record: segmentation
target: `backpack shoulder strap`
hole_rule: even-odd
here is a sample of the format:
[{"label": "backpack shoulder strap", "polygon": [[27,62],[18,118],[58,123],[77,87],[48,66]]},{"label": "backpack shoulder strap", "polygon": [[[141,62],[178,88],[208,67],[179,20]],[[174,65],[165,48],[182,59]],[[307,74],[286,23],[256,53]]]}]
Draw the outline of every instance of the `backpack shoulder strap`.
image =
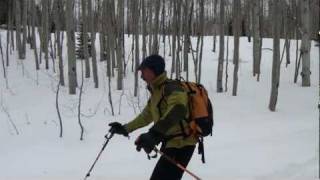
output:
[{"label": "backpack shoulder strap", "polygon": [[181,81],[177,80],[167,80],[164,84],[163,91],[163,95],[165,96],[169,96],[171,93],[176,92],[183,92],[184,90],[181,84]]}]

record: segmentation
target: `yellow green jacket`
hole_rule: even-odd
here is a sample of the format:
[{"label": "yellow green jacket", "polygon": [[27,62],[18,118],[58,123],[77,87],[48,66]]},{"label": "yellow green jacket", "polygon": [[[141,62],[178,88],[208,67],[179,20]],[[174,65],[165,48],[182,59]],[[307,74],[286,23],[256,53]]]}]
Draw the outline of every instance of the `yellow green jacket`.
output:
[{"label": "yellow green jacket", "polygon": [[[154,124],[151,129],[161,134],[165,137],[183,133],[183,130],[187,132],[189,128],[188,123],[184,120],[188,118],[188,95],[179,84],[174,82],[166,83],[168,79],[165,71],[164,73],[158,76],[148,87],[151,95],[146,106],[140,114],[134,119],[125,125],[126,129],[129,133],[139,128],[144,127],[148,125],[153,122]],[[194,145],[197,143],[197,139],[192,136],[180,136],[169,139],[164,147],[169,148],[173,147],[176,148],[180,148],[189,145]]]}]

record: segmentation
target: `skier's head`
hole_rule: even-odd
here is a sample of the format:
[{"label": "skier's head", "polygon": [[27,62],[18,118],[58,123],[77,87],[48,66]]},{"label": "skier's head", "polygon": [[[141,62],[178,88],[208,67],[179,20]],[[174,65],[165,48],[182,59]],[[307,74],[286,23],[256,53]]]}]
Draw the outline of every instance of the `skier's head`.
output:
[{"label": "skier's head", "polygon": [[138,68],[138,70],[140,70],[142,74],[141,75],[142,79],[143,79],[148,83],[152,82],[154,79],[165,71],[165,62],[163,58],[161,56],[157,55],[151,55],[147,57],[141,62],[141,63]]}]

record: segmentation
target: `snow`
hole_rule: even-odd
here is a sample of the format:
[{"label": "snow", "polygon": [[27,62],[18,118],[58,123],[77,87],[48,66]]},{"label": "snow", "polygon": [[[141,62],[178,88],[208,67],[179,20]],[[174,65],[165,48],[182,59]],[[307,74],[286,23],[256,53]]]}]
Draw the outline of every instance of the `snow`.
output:
[{"label": "snow", "polygon": [[[204,37],[203,72],[202,81],[209,91],[210,96],[213,100],[215,124],[213,136],[205,139],[205,146],[206,164],[202,164],[199,155],[195,152],[188,168],[203,179],[236,179],[240,180],[261,179],[316,179],[318,175],[318,129],[319,125],[317,104],[318,96],[318,71],[319,56],[317,47],[312,44],[311,55],[311,87],[301,87],[301,78],[297,84],[293,83],[295,52],[295,46],[291,46],[291,64],[286,68],[282,63],[278,102],[276,113],[268,110],[271,86],[272,51],[266,49],[262,51],[261,78],[259,83],[252,75],[252,43],[248,43],[245,38],[241,38],[240,51],[239,88],[237,97],[231,96],[233,67],[232,62],[233,40],[230,36],[228,93],[216,93],[216,76],[218,53],[212,53],[212,37]],[[62,115],[64,131],[63,138],[59,138],[59,122],[55,107],[55,92],[58,81],[58,75],[49,70],[45,70],[42,63],[42,69],[36,73],[32,51],[28,49],[26,61],[19,61],[15,52],[10,57],[10,65],[8,69],[8,77],[9,89],[6,88],[2,66],[0,72],[0,132],[0,180],[68,180],[83,179],[104,143],[104,136],[108,130],[108,123],[114,121],[125,123],[132,119],[136,115],[146,102],[148,96],[144,87],[144,83],[140,81],[140,98],[133,98],[133,75],[129,70],[125,82],[124,91],[117,91],[115,78],[112,83],[112,95],[116,115],[112,117],[108,99],[108,89],[104,63],[99,62],[100,89],[94,89],[92,79],[85,80],[82,110],[82,119],[85,129],[84,140],[80,141],[80,129],[77,123],[77,107],[78,95],[68,95],[68,87],[62,87],[60,94],[60,107]],[[113,136],[92,172],[88,180],[100,180],[104,179],[121,180],[133,180],[148,179],[157,159],[148,160],[146,155],[142,152],[136,152],[134,142],[136,137],[148,128],[143,128],[131,134],[130,139],[120,136]],[[7,110],[12,120],[16,125],[20,135],[16,134],[3,107]],[[264,39],[262,48],[272,48],[272,39]],[[167,64],[167,69],[170,73],[170,57],[166,54]],[[126,45],[127,54],[132,43],[127,38]],[[185,174],[183,179],[192,179],[189,175]],[[63,60],[67,59],[65,47]],[[5,33],[1,31],[1,36],[5,38]],[[121,103],[121,112],[119,115],[119,107]]]}]

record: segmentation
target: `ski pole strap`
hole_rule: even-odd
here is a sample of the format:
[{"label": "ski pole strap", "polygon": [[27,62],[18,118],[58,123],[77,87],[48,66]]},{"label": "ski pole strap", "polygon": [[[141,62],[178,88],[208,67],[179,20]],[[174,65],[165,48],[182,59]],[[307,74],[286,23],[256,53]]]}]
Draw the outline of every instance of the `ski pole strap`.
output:
[{"label": "ski pole strap", "polygon": [[181,164],[169,156],[164,153],[160,150],[158,150],[155,146],[154,151],[155,151],[165,158],[167,160],[178,167],[179,168],[191,176],[197,180],[201,180],[201,178],[190,171],[185,167]]}]

